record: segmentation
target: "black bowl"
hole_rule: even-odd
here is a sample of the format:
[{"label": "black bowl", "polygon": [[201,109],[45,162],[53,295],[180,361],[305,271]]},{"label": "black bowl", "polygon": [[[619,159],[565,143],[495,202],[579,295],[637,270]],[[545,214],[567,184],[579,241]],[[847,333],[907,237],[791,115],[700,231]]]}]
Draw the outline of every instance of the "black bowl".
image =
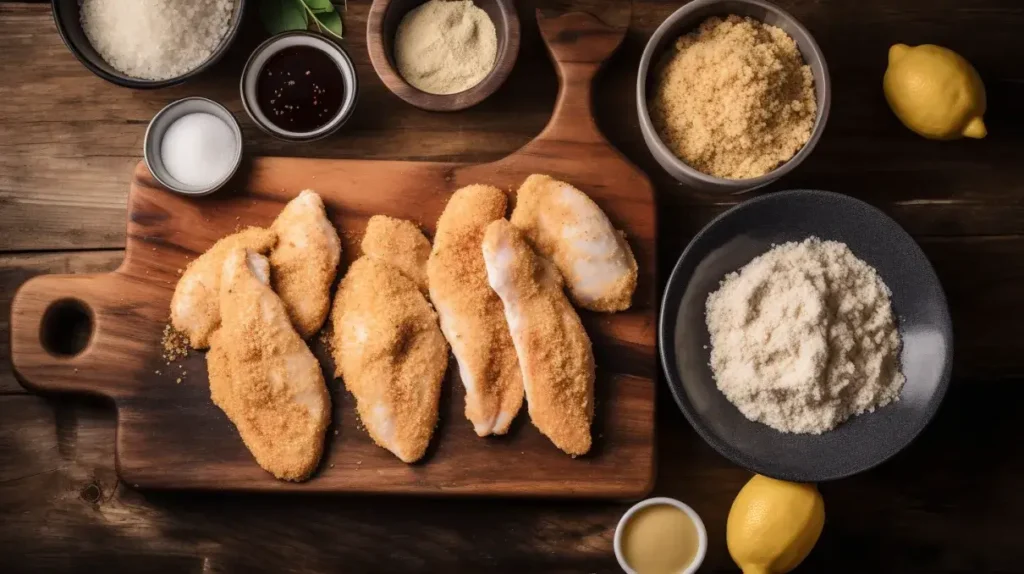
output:
[{"label": "black bowl", "polygon": [[220,44],[206,61],[196,68],[182,75],[164,80],[146,80],[125,75],[112,67],[103,59],[90,43],[81,25],[80,10],[80,0],[52,0],[52,8],[54,20],[61,37],[67,47],[83,65],[95,74],[107,81],[120,86],[136,89],[151,89],[167,87],[179,84],[202,73],[220,59],[235,39],[244,15],[246,0],[237,0],[237,5],[228,30]]},{"label": "black bowl", "polygon": [[[924,428],[936,412],[948,386],[952,363],[953,341],[951,321],[944,293],[934,270],[917,244],[897,223],[877,209],[856,199],[830,192],[799,190],[770,194],[744,202],[715,219],[696,236],[683,253],[670,276],[664,296],[659,325],[659,349],[665,373],[675,400],[698,433],[723,456],[752,471],[779,479],[800,482],[818,482],[852,475],[880,464],[908,445]],[[781,433],[761,423],[749,421],[717,388],[709,365],[710,336],[705,322],[705,301],[725,275],[740,268],[775,244],[802,240],[810,236],[845,242],[855,255],[875,268],[892,293],[891,300],[902,340],[901,367],[907,378],[899,400],[873,412],[854,417],[829,432],[818,435]]]}]

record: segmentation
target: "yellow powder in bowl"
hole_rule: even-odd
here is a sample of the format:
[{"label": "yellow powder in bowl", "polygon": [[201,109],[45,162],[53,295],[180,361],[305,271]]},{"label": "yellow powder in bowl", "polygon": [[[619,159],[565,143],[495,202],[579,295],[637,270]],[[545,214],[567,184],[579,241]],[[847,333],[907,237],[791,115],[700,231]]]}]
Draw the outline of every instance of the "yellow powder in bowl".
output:
[{"label": "yellow powder in bowl", "polygon": [[415,88],[428,93],[441,95],[458,93],[479,84],[494,68],[497,52],[497,36],[495,26],[485,11],[474,5],[471,0],[429,0],[404,16],[397,29],[394,46],[395,61],[399,74]]},{"label": "yellow powder in bowl", "polygon": [[811,70],[804,62],[794,40],[781,29],[750,18],[731,15],[724,19],[713,17],[703,22],[697,30],[678,39],[673,50],[668,51],[656,71],[656,88],[648,103],[652,121],[661,139],[677,157],[701,172],[722,178],[745,179],[764,175],[790,159],[807,143],[813,130],[817,108]]}]

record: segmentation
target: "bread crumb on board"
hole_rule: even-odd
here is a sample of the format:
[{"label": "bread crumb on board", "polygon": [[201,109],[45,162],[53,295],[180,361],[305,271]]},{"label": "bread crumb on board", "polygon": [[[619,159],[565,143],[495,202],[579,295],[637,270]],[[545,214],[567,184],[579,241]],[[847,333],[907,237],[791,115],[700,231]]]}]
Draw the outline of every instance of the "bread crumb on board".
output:
[{"label": "bread crumb on board", "polygon": [[191,348],[189,344],[187,335],[174,329],[169,323],[164,328],[162,340],[162,354],[163,358],[168,364],[173,361],[183,358],[187,355]]}]

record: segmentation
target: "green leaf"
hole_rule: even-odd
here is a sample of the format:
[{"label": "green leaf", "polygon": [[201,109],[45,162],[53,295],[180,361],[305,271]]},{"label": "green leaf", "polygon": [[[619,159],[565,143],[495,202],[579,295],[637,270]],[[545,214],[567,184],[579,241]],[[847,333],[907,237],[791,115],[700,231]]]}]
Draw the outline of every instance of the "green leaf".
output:
[{"label": "green leaf", "polygon": [[309,10],[315,14],[321,14],[331,12],[335,10],[331,0],[302,0]]},{"label": "green leaf", "polygon": [[273,35],[292,30],[306,30],[309,24],[307,12],[300,0],[262,0],[260,7],[261,18],[267,31]]},{"label": "green leaf", "polygon": [[337,10],[333,10],[330,12],[316,15],[315,17],[319,28],[324,31],[337,38],[342,40],[343,34],[343,25],[341,17]]}]

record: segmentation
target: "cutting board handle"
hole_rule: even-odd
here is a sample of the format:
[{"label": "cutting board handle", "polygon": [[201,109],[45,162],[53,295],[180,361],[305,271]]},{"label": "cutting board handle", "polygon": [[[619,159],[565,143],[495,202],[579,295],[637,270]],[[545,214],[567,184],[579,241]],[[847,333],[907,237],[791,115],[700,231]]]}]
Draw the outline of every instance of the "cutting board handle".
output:
[{"label": "cutting board handle", "polygon": [[592,96],[593,80],[603,65],[619,46],[624,38],[626,29],[608,26],[592,14],[581,12],[572,12],[553,17],[545,17],[539,8],[536,13],[540,32],[554,63],[560,82],[559,93],[551,120],[537,139],[556,140],[588,143],[605,142],[594,120]]},{"label": "cutting board handle", "polygon": [[[154,333],[139,332],[140,318],[133,313],[133,305],[124,303],[126,295],[131,291],[133,300],[140,289],[137,281],[117,272],[105,274],[51,275],[35,277],[21,286],[16,293],[11,306],[11,351],[14,370],[23,386],[36,392],[73,392],[96,395],[116,399],[124,385],[130,383],[133,377],[125,365],[138,363],[130,360],[133,354],[144,352],[144,346],[154,344]],[[152,288],[140,287],[144,291]]]}]

